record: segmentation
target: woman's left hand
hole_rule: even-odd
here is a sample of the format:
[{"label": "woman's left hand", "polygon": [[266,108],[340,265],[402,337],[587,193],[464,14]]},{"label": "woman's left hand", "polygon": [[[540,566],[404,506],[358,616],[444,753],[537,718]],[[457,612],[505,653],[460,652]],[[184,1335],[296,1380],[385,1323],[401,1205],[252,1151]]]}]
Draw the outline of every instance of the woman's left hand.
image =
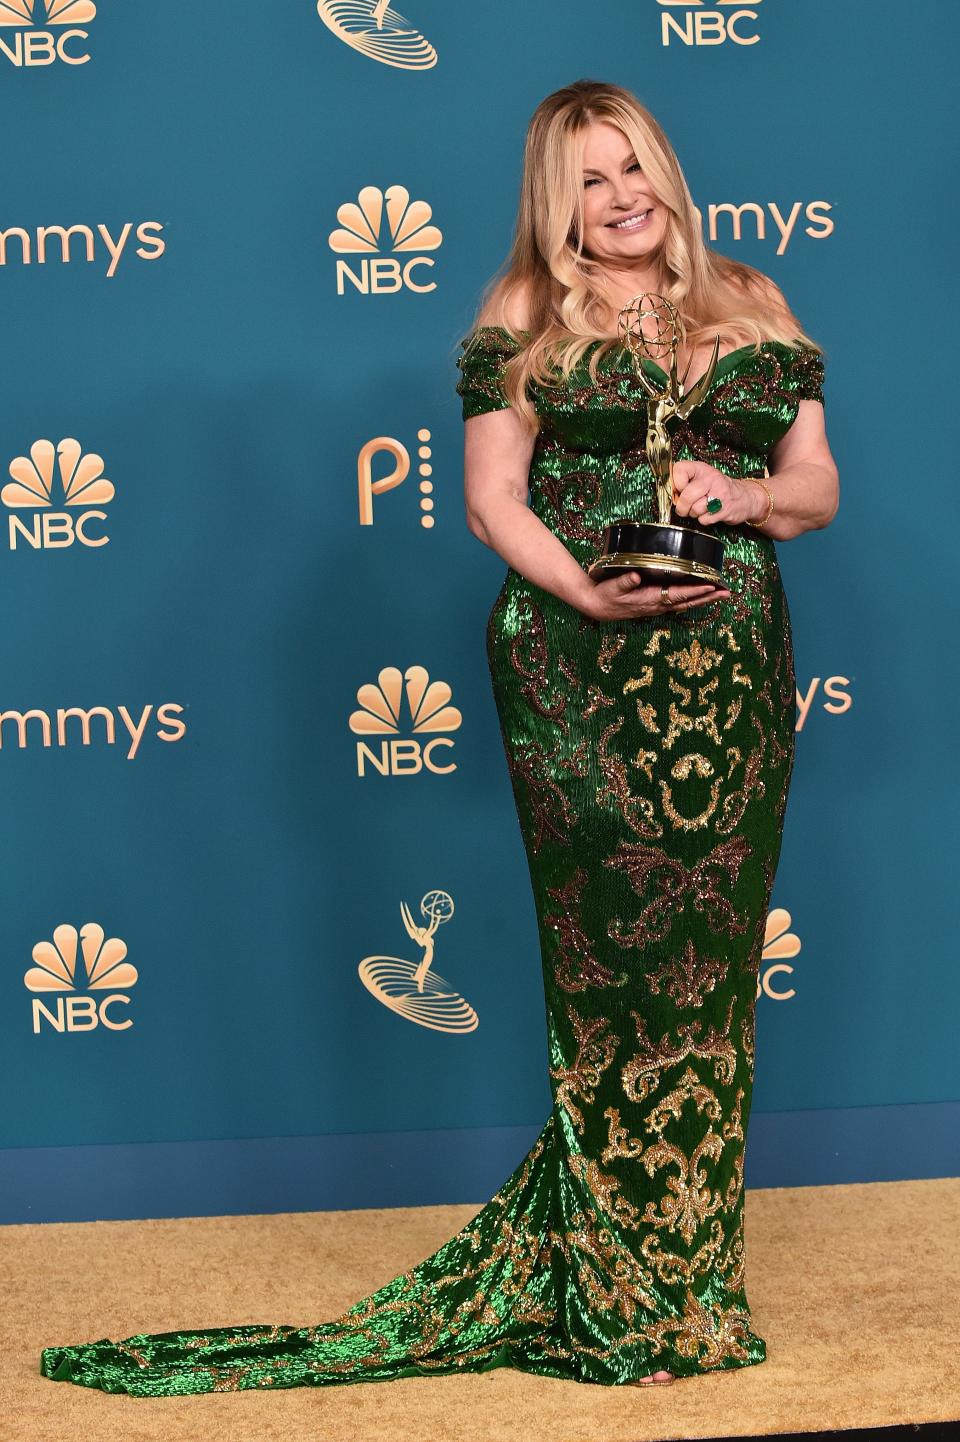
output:
[{"label": "woman's left hand", "polygon": [[[684,459],[673,461],[673,475],[675,494],[674,509],[680,518],[691,517],[705,526],[718,521],[733,525],[756,521],[765,513],[767,506],[763,489],[755,483],[729,476],[704,462]],[[717,497],[723,502],[721,509],[712,513],[706,510],[707,497]]]}]

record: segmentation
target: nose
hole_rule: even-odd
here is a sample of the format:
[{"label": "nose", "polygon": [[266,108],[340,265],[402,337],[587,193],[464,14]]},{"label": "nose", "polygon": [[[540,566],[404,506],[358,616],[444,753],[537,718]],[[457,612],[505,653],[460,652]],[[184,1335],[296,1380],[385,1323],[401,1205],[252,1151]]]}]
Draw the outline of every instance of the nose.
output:
[{"label": "nose", "polygon": [[624,175],[614,187],[614,205],[624,210],[628,210],[634,205],[634,193],[629,178]]}]

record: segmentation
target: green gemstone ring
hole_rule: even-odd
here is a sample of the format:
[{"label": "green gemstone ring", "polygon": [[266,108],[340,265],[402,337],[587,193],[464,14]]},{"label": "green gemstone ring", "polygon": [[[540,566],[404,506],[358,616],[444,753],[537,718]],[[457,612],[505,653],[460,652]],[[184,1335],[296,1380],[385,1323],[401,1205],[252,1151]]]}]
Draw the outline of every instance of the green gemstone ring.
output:
[{"label": "green gemstone ring", "polygon": [[716,497],[708,497],[706,507],[707,512],[714,514],[718,512],[722,507],[723,503],[721,499]]}]

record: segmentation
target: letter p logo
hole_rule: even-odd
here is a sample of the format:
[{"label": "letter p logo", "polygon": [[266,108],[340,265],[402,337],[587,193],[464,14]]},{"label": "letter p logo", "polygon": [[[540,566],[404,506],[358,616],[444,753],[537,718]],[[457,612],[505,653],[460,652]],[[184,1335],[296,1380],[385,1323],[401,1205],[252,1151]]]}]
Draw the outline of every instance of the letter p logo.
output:
[{"label": "letter p logo", "polygon": [[[373,497],[401,484],[409,473],[410,459],[407,450],[400,442],[388,437],[381,436],[369,440],[361,449],[358,456],[358,486],[359,520],[361,525],[373,525]],[[394,460],[394,470],[379,479],[373,480],[373,458],[379,452],[385,452]]]}]

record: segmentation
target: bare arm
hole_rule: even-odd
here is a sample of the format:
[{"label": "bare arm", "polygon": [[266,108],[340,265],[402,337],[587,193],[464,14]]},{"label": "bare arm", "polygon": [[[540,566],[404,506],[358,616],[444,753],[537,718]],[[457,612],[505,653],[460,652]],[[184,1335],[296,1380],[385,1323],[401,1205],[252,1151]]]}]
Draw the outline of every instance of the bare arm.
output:
[{"label": "bare arm", "polygon": [[729,597],[729,589],[706,584],[670,583],[671,606],[663,604],[660,583],[644,583],[638,571],[594,583],[567,547],[528,507],[528,474],[536,438],[511,406],[469,417],[464,424],[464,467],[466,519],[471,532],[498,553],[515,572],[596,620],[626,620],[684,609]]},{"label": "bare arm", "polygon": [[[770,476],[764,478],[774,497],[775,510],[761,531],[777,540],[791,539],[809,530],[825,528],[835,518],[839,505],[839,473],[830,450],[825,431],[824,408],[819,401],[803,399],[798,402],[798,414],[790,428],[771,450],[769,464]],[[752,518],[755,522],[767,512],[768,504],[761,487],[753,486],[757,496],[757,507]]]},{"label": "bare arm", "polygon": [[[675,511],[681,519],[691,516],[706,527],[722,518],[729,526],[748,522],[773,539],[787,541],[809,530],[826,527],[836,514],[839,503],[838,472],[825,438],[823,408],[820,402],[805,399],[798,402],[798,414],[790,429],[770,451],[769,474],[762,479],[774,498],[774,509],[768,521],[762,521],[770,506],[766,491],[752,479],[732,477],[706,462],[685,458],[674,463]],[[711,493],[724,503],[714,515],[706,511],[706,502]]]},{"label": "bare arm", "polygon": [[495,551],[516,571],[527,579],[579,609],[590,596],[595,586],[563,542],[529,509],[527,478],[536,438],[512,407],[472,416],[464,424],[464,466],[466,518],[470,531]]},{"label": "bare arm", "polygon": [[[796,418],[786,433],[771,450],[768,463],[769,476],[763,477],[774,498],[774,512],[761,531],[777,541],[791,539],[809,530],[825,528],[835,518],[839,505],[839,474],[826,437],[824,407],[820,401],[800,398]],[[768,301],[790,314],[783,291],[770,276],[763,276]],[[748,488],[753,495],[754,507],[748,519],[755,522],[767,513],[768,501],[761,487],[754,484]]]}]

